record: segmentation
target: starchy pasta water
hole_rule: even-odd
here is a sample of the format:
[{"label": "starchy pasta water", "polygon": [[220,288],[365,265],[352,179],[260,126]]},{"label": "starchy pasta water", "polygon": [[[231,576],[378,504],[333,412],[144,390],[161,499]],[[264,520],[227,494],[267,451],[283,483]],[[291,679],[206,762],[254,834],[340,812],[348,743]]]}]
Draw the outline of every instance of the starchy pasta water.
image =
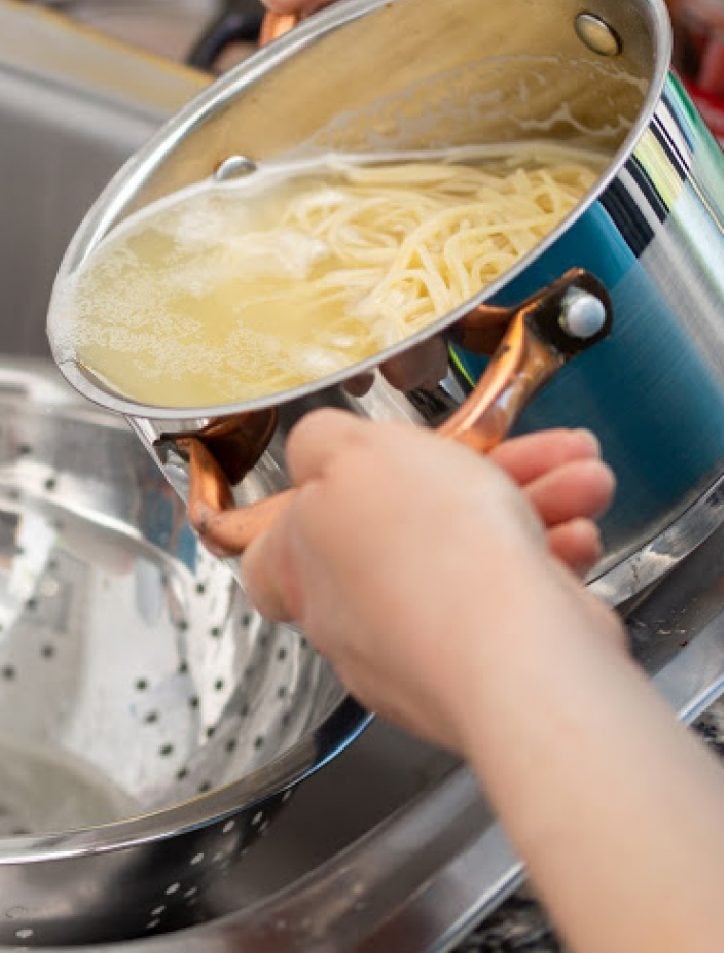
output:
[{"label": "starchy pasta water", "polygon": [[608,160],[594,154],[544,144],[463,150],[446,156],[369,162],[335,159],[263,169],[236,183],[204,183],[172,196],[134,215],[108,236],[58,289],[50,330],[56,354],[76,359],[116,393],[153,406],[186,408],[233,403],[279,392],[347,368],[410,336],[469,299],[509,269],[564,219],[592,186]]}]

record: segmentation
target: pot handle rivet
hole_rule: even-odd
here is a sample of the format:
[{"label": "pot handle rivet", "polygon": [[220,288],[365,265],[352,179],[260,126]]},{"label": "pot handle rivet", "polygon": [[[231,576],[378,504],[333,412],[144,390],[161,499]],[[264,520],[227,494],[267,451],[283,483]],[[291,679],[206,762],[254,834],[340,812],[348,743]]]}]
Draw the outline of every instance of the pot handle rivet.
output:
[{"label": "pot handle rivet", "polygon": [[214,178],[218,181],[225,181],[238,178],[243,178],[251,174],[257,170],[256,163],[248,157],[239,155],[232,155],[220,163],[214,174]]},{"label": "pot handle rivet", "polygon": [[619,55],[622,50],[622,41],[614,29],[600,17],[587,13],[580,13],[575,20],[575,30],[580,40],[594,53],[607,57]]},{"label": "pot handle rivet", "polygon": [[563,299],[559,321],[559,325],[564,332],[577,339],[584,341],[588,340],[601,332],[607,322],[607,310],[605,304],[597,297],[581,289],[573,287],[567,292]]}]

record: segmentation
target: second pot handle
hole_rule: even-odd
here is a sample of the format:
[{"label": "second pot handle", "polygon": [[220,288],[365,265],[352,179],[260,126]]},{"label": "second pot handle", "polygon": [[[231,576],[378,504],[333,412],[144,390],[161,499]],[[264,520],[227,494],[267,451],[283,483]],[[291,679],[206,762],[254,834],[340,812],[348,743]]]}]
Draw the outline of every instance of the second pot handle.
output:
[{"label": "second pot handle", "polygon": [[295,27],[301,20],[300,14],[278,14],[267,11],[264,16],[259,35],[259,45],[262,47],[273,40],[281,37]]},{"label": "second pot handle", "polygon": [[[487,368],[463,405],[437,430],[440,435],[466,445],[483,454],[505,439],[518,415],[539,389],[570,359],[609,335],[612,325],[612,306],[606,288],[589,273],[576,268],[515,308],[480,306],[458,322],[452,335],[454,342],[478,354],[493,354]],[[173,445],[188,463],[189,486],[187,504],[190,523],[206,545],[217,557],[239,556],[288,506],[295,491],[289,490],[236,509],[230,483],[238,483],[252,469],[268,445],[277,426],[277,411],[270,409],[223,419],[195,435],[165,435],[160,443]]]}]

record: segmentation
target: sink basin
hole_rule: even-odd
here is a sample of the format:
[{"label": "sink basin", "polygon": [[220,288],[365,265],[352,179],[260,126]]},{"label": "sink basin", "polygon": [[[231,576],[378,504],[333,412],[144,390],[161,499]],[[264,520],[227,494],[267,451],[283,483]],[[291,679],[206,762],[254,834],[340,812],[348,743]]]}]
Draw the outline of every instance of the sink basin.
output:
[{"label": "sink basin", "polygon": [[[447,755],[378,721],[351,747],[302,786],[284,814],[198,906],[198,925],[182,932],[123,944],[128,951],[207,953],[274,948],[275,953],[358,950],[403,953],[449,949],[453,942],[507,897],[524,874],[470,774]],[[0,3],[0,183],[0,205],[4,226],[0,233],[0,353],[39,360],[51,374],[45,335],[45,312],[52,280],[66,244],[86,210],[111,175],[176,105],[195,93],[205,80],[119,50],[100,50],[90,39],[17,7]],[[724,690],[724,612],[719,581],[724,563],[721,531],[671,572],[664,584],[626,607],[632,642],[638,657],[683,719],[690,720]],[[22,50],[8,39],[20,28],[25,43]],[[69,54],[48,59],[42,50],[62,48]],[[145,82],[139,85],[137,69],[144,70]],[[82,66],[92,59],[97,72]]]}]

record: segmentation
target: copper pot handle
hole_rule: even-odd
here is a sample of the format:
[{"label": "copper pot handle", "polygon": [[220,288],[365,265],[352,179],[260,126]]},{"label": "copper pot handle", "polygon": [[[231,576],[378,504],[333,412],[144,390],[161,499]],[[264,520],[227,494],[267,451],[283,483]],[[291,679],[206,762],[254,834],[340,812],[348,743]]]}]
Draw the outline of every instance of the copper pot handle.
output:
[{"label": "copper pot handle", "polygon": [[267,11],[263,18],[258,42],[261,47],[285,34],[295,27],[302,19],[301,15],[297,14],[278,14]]},{"label": "copper pot handle", "polygon": [[[577,268],[513,309],[480,306],[459,322],[452,335],[454,342],[475,353],[492,355],[489,365],[464,404],[437,430],[441,435],[464,444],[483,454],[504,440],[521,410],[541,387],[567,362],[608,335],[612,326],[612,306],[605,287],[590,274]],[[189,480],[188,505],[189,521],[209,549],[220,557],[239,556],[283,511],[293,498],[294,490],[285,491],[243,508],[235,508],[231,485],[241,482],[268,446],[278,421],[275,409],[224,418],[194,435],[164,435],[160,443],[173,446],[187,460]]]}]

